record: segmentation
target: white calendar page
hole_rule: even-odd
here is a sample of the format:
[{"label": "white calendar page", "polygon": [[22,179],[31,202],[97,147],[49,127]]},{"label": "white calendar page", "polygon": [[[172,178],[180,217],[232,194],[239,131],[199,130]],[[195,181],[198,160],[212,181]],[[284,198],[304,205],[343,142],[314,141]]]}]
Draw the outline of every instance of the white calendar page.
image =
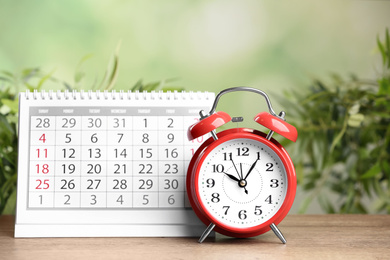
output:
[{"label": "white calendar page", "polygon": [[106,92],[35,92],[20,94],[19,125],[19,148],[17,210],[15,228],[15,237],[140,236],[199,236],[204,228],[191,209],[186,193],[186,170],[194,152],[207,136],[194,141],[187,141],[187,128],[197,121],[201,109],[208,111],[213,103],[214,93],[156,93]]}]

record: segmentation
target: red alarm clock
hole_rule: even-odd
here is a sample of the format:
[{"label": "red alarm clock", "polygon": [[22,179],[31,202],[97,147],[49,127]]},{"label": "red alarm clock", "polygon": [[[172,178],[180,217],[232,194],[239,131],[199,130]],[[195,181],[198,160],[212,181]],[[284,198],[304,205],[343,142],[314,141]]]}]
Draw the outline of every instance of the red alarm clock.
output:
[{"label": "red alarm clock", "polygon": [[[237,87],[223,90],[216,97],[210,112],[206,115],[200,110],[200,121],[191,126],[188,131],[188,139],[192,140],[208,133],[212,136],[200,146],[193,156],[187,172],[187,193],[192,207],[196,214],[207,227],[200,238],[198,243],[202,243],[212,230],[224,235],[242,238],[256,236],[266,232],[272,229],[282,242],[286,244],[286,240],[277,226],[287,214],[293,203],[296,191],[296,176],[294,166],[290,157],[286,151],[272,136],[275,132],[290,140],[295,142],[297,138],[297,129],[285,121],[283,111],[277,114],[273,110],[269,99],[265,92],[257,89],[245,87]],[[215,129],[232,120],[226,112],[214,112],[219,100],[222,95],[236,91],[248,91],[262,95],[266,100],[270,113],[262,112],[256,115],[253,120],[271,130],[266,134],[255,129],[241,128],[227,129],[216,134]],[[242,121],[242,118],[233,118],[233,121]]]}]

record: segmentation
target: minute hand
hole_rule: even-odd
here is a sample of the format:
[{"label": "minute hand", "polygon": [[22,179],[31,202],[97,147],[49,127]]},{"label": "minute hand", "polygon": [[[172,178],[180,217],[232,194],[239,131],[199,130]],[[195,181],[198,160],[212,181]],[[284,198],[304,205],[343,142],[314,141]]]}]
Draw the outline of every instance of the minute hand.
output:
[{"label": "minute hand", "polygon": [[258,160],[257,158],[256,161],[253,163],[245,177],[244,180],[246,180],[246,179],[255,167]]}]

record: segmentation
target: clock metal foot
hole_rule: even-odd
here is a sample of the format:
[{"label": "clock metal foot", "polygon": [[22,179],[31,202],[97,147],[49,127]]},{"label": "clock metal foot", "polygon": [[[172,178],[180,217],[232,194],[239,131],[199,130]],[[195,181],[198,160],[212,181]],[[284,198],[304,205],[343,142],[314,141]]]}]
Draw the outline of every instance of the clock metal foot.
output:
[{"label": "clock metal foot", "polygon": [[198,243],[202,243],[208,236],[214,228],[215,226],[215,224],[211,223],[210,223],[208,227],[205,230],[201,236],[198,241]]},{"label": "clock metal foot", "polygon": [[281,241],[284,244],[286,244],[287,241],[286,240],[281,232],[273,222],[270,226],[270,227],[275,234]]}]

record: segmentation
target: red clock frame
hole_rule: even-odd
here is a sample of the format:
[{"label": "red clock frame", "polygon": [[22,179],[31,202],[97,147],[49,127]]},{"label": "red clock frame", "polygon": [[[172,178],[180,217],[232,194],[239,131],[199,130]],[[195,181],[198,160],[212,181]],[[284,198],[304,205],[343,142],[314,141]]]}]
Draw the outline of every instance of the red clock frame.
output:
[{"label": "red clock frame", "polygon": [[[296,175],[294,166],[290,157],[282,145],[281,145],[274,139],[269,140],[265,138],[266,134],[256,130],[245,128],[236,128],[234,129],[228,129],[217,134],[219,140],[215,140],[211,137],[200,146],[193,156],[188,168],[186,184],[188,197],[192,207],[199,219],[206,225],[212,223],[216,225],[214,230],[224,235],[241,238],[257,236],[271,230],[270,226],[273,222],[276,226],[281,222],[288,213],[293,203],[296,192]],[[271,148],[280,158],[286,170],[287,180],[287,189],[285,198],[279,210],[267,221],[257,226],[246,228],[237,228],[229,226],[218,221],[206,208],[200,199],[198,183],[199,173],[201,167],[208,154],[214,150],[219,145],[230,140],[238,139],[240,138],[252,139],[261,142]]]}]

